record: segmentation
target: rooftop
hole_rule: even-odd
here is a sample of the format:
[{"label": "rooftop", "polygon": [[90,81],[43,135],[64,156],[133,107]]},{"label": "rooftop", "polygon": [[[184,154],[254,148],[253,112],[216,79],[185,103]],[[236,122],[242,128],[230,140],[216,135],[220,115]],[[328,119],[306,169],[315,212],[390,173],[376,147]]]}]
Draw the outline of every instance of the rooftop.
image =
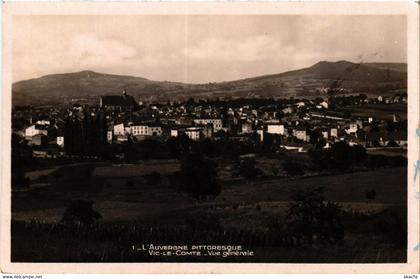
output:
[{"label": "rooftop", "polygon": [[133,97],[129,95],[121,95],[123,96],[117,95],[113,95],[109,96],[101,96],[101,100],[100,102],[101,106],[114,106],[127,107],[136,106],[137,104]]}]

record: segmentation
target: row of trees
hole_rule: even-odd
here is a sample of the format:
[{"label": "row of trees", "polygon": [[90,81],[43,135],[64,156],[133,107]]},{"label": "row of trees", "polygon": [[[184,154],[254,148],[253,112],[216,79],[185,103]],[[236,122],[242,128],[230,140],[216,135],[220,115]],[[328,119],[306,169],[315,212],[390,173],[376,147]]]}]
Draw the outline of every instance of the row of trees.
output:
[{"label": "row of trees", "polygon": [[107,142],[107,126],[105,114],[101,109],[97,114],[93,115],[86,111],[83,114],[83,118],[68,116],[65,121],[64,135],[65,141],[64,148],[67,155],[79,155],[81,156],[86,155],[88,156],[93,155],[97,156],[102,154],[105,150]]},{"label": "row of trees", "polygon": [[141,141],[135,142],[131,140],[124,144],[118,145],[108,145],[105,152],[103,154],[103,158],[111,160],[115,160],[118,156],[122,155],[124,160],[128,162],[135,162],[141,160],[165,159],[174,158],[180,159],[188,154],[193,153],[199,153],[207,157],[221,157],[234,160],[238,158],[242,154],[252,153],[258,151],[258,147],[256,141],[237,142],[227,138],[223,138],[219,140],[207,139],[199,141],[195,141],[191,139],[186,135],[181,135],[177,137],[170,137],[165,141],[161,141],[157,139],[146,139]]},{"label": "row of trees", "polygon": [[34,160],[31,148],[28,148],[27,141],[22,138],[16,134],[12,133],[11,147],[11,183],[12,187],[28,187],[30,182],[28,178],[25,178],[25,172],[37,163]]},{"label": "row of trees", "polygon": [[337,142],[329,149],[314,148],[310,151],[310,155],[317,170],[335,170],[344,171],[350,169],[351,167],[358,166],[371,168],[386,167],[401,167],[407,165],[407,159],[402,156],[369,155],[366,153],[366,149],[360,145],[350,146],[344,142]]},{"label": "row of trees", "polygon": [[337,142],[331,146],[331,148],[326,150],[317,148],[311,150],[310,154],[314,164],[320,169],[333,169],[344,170],[348,169],[351,165],[358,164],[365,160],[367,157],[366,149],[362,147],[357,145],[351,146],[344,142]]},{"label": "row of trees", "polygon": [[173,185],[178,191],[183,192],[199,200],[205,199],[210,196],[215,197],[221,193],[221,187],[217,180],[217,164],[211,160],[198,153],[192,153],[185,156],[181,163],[181,167],[180,171],[175,173],[170,179],[171,185]]}]

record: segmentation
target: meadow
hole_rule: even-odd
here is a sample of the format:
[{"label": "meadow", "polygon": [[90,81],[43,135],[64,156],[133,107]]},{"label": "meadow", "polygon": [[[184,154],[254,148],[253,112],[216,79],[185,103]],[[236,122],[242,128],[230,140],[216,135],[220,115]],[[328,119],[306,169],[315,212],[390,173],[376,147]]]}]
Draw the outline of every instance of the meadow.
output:
[{"label": "meadow", "polygon": [[374,104],[359,106],[350,106],[345,109],[350,112],[352,116],[359,117],[374,117],[381,120],[392,120],[392,114],[396,114],[400,116],[401,120],[407,120],[407,105],[402,103],[394,103],[390,104]]},{"label": "meadow", "polygon": [[[306,174],[302,176],[289,177],[281,172],[275,176],[269,174],[272,166],[281,163],[274,158],[257,158],[257,165],[265,169],[265,175],[248,181],[232,173],[233,166],[228,160],[219,164],[219,181],[223,190],[217,197],[198,200],[175,190],[170,183],[169,175],[180,167],[176,159],[126,165],[118,165],[102,162],[75,164],[58,167],[51,171],[43,171],[38,174],[31,172],[31,187],[25,191],[13,191],[12,196],[12,255],[14,261],[140,261],[199,261],[204,259],[190,257],[162,258],[129,252],[129,248],[134,244],[157,242],[168,244],[191,242],[242,244],[256,252],[256,257],[204,258],[207,261],[301,262],[404,262],[406,258],[406,249],[404,245],[406,206],[407,180],[405,167],[393,167],[363,170],[337,174]],[[346,233],[342,243],[328,246],[304,247],[295,247],[283,232],[283,224],[279,228],[276,220],[282,221],[290,203],[292,189],[309,187],[324,186],[326,200],[337,203],[343,211]],[[80,199],[93,201],[93,208],[103,216],[93,227],[69,227],[60,223],[65,210],[71,202]],[[163,178],[157,183],[151,183],[146,175],[159,170],[159,165],[166,167],[160,169]],[[374,199],[367,197],[366,193],[374,189],[376,193]],[[134,231],[134,236],[126,238],[127,231]]]}]

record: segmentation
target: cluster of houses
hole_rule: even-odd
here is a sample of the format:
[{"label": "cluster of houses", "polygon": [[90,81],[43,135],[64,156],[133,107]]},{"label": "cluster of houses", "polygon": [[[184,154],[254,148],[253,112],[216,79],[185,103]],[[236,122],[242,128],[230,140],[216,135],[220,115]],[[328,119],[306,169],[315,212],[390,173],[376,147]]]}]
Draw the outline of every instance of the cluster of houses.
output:
[{"label": "cluster of houses", "polygon": [[158,138],[159,137],[167,137],[171,136],[176,137],[183,133],[193,140],[199,140],[205,138],[212,138],[213,134],[223,130],[222,121],[220,118],[195,118],[191,120],[190,125],[186,124],[174,123],[171,125],[165,124],[165,125],[153,123],[141,122],[133,122],[131,121],[114,124],[111,129],[107,133],[107,139],[109,143],[121,141],[127,141],[129,137],[141,140],[150,137]]},{"label": "cluster of houses", "polygon": [[[282,140],[276,141],[283,149],[303,151],[317,138],[323,138],[326,149],[335,141],[345,141],[352,145],[361,145],[365,147],[407,147],[407,124],[396,114],[391,114],[388,119],[376,119],[374,115],[363,117],[352,117],[344,112],[335,109],[330,99],[319,98],[312,100],[289,100],[281,102],[266,100],[214,101],[195,102],[190,100],[185,102],[150,105],[139,104],[124,90],[122,95],[102,96],[98,106],[87,106],[75,105],[62,111],[50,109],[52,117],[27,122],[19,129],[13,129],[18,133],[23,134],[30,144],[40,149],[53,144],[56,148],[66,151],[66,145],[80,141],[95,145],[102,142],[102,138],[109,144],[121,144],[130,140],[137,141],[149,138],[163,140],[183,134],[196,141],[208,138],[218,139],[222,136],[242,141],[256,136],[262,143],[267,136],[275,136]],[[368,103],[372,104],[383,103],[406,102],[405,96],[377,97],[371,99],[363,97],[359,98],[353,96],[351,100],[357,104]]]},{"label": "cluster of houses", "polygon": [[29,141],[31,145],[38,146],[42,146],[51,143],[52,139],[59,147],[64,147],[64,135],[57,135],[58,127],[54,124],[50,122],[52,121],[43,119],[44,120],[38,120],[34,123],[30,123],[30,125],[24,129],[24,131],[19,134],[23,134],[24,138]]}]

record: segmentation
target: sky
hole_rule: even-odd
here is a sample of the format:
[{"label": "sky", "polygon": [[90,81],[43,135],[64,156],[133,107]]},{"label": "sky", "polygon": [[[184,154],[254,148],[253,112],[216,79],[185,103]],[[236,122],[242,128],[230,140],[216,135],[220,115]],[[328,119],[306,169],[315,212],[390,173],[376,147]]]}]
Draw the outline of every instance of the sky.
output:
[{"label": "sky", "polygon": [[320,61],[331,61],[346,60],[354,62],[406,62],[407,50],[406,17],[397,15],[347,15],[341,16],[329,15],[132,15],[26,15],[14,17],[12,27],[13,36],[12,41],[13,81],[34,78],[49,74],[73,72],[89,70],[105,73],[137,76],[160,81],[164,80],[193,83],[219,82],[281,72],[308,67]]}]

